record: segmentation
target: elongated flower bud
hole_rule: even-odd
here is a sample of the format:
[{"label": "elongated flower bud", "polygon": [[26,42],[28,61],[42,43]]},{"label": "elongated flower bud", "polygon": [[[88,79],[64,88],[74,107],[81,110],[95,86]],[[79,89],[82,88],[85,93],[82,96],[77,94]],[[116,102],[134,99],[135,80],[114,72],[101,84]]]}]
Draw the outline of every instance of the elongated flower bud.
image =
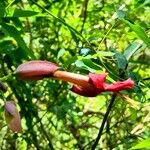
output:
[{"label": "elongated flower bud", "polygon": [[22,132],[21,121],[19,113],[16,107],[16,105],[14,101],[7,101],[4,106],[5,112],[5,118],[7,123],[9,127],[13,132],[18,132],[16,133]]},{"label": "elongated flower bud", "polygon": [[38,60],[34,61],[30,61],[26,63],[22,64],[17,68],[16,73],[21,79],[28,80],[38,80],[42,79],[46,77],[53,77],[55,79],[61,80],[75,84],[82,86],[90,86],[90,84],[88,84],[89,77],[87,76],[82,75],[69,72],[59,70],[59,67],[55,64],[51,62],[45,61]]},{"label": "elongated flower bud", "polygon": [[28,80],[39,80],[45,78],[43,77],[48,77],[53,76],[53,73],[60,68],[55,64],[51,62],[38,60],[34,60],[36,61],[30,61],[26,63],[22,64],[17,68],[16,73],[21,79]]}]

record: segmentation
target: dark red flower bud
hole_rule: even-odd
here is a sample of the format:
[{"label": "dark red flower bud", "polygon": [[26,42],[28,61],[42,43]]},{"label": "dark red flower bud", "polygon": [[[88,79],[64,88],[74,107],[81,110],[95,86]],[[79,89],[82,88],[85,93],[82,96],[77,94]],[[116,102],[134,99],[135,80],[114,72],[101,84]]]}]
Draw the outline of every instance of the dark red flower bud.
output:
[{"label": "dark red flower bud", "polygon": [[55,64],[51,62],[38,60],[34,60],[36,61],[30,61],[26,63],[22,64],[17,68],[16,73],[19,77],[25,80],[39,80],[44,78],[45,77],[49,77],[53,76],[53,73],[60,68]]},{"label": "dark red flower bud", "polygon": [[5,110],[5,118],[8,125],[10,129],[14,132],[22,132],[21,121],[20,116],[15,103],[14,101],[7,101],[5,104],[4,108]]}]

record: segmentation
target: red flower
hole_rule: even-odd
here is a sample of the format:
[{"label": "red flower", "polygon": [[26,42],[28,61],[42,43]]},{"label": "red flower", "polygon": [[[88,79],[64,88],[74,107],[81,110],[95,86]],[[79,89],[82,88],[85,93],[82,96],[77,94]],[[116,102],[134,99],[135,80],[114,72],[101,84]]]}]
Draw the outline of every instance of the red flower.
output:
[{"label": "red flower", "polygon": [[90,97],[94,97],[101,93],[102,92],[108,91],[117,92],[124,90],[130,89],[133,88],[134,84],[134,82],[130,79],[124,81],[120,81],[110,84],[105,83],[106,78],[107,74],[108,73],[100,74],[91,74],[90,72],[89,77],[89,81],[87,82],[91,84],[91,86],[84,87],[76,85],[73,86],[71,90],[72,91],[75,93],[79,94],[80,95]]},{"label": "red flower", "polygon": [[44,78],[45,77],[53,77],[53,79],[56,79],[72,83],[74,85],[71,90],[72,91],[80,95],[90,97],[94,97],[101,93],[106,91],[119,92],[119,91],[133,88],[134,84],[134,82],[130,79],[129,79],[125,81],[119,81],[111,84],[105,83],[106,77],[108,75],[107,73],[101,74],[93,74],[91,73],[87,76],[79,74],[69,72],[65,71],[59,70],[59,67],[55,64],[50,62],[37,60],[38,61],[32,61],[25,63],[21,65],[17,68],[16,73],[20,78],[27,80],[39,80]]}]

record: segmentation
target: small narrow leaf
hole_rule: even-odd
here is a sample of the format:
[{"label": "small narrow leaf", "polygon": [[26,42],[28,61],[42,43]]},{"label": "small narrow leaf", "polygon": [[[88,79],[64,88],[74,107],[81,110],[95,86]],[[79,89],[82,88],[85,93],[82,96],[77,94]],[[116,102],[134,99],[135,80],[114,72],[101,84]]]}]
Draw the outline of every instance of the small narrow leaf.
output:
[{"label": "small narrow leaf", "polygon": [[38,14],[38,12],[27,10],[15,9],[13,16],[14,17],[27,17],[34,16]]},{"label": "small narrow leaf", "polygon": [[141,44],[136,42],[135,42],[131,44],[125,49],[124,54],[124,55],[128,61],[132,56],[141,46]]},{"label": "small narrow leaf", "polygon": [[117,62],[118,68],[121,69],[125,69],[127,65],[127,61],[124,55],[118,52],[117,51],[115,55]]},{"label": "small narrow leaf", "polygon": [[32,58],[35,59],[35,57],[33,53],[27,46],[20,34],[18,30],[13,26],[9,24],[1,23],[2,27],[2,28],[4,31],[4,32],[8,34],[16,40],[18,44],[22,49],[23,50],[25,50],[22,52],[26,53],[27,57],[28,55]]},{"label": "small narrow leaf", "polygon": [[91,72],[95,72],[96,70],[89,67],[85,65],[83,61],[81,60],[77,60],[75,63],[76,66],[83,69],[89,70]]},{"label": "small narrow leaf", "polygon": [[93,55],[93,59],[95,57],[110,57],[115,55],[115,53],[111,52],[103,51],[99,51],[99,52]]},{"label": "small narrow leaf", "polygon": [[77,60],[75,63],[76,66],[80,68],[82,68],[88,70],[90,72],[96,72],[97,70],[101,70],[100,66],[99,66],[95,63],[91,61],[93,60],[87,59],[83,59],[81,60]]},{"label": "small narrow leaf", "polygon": [[132,30],[136,33],[139,38],[146,44],[149,49],[150,47],[150,39],[147,35],[142,27],[136,24],[130,22],[130,21],[123,19],[123,20],[131,29]]},{"label": "small narrow leaf", "polygon": [[120,19],[125,18],[126,14],[123,10],[119,10],[115,13],[117,13],[117,18]]},{"label": "small narrow leaf", "polygon": [[23,26],[21,21],[20,18],[16,17],[10,17],[11,20],[15,26],[21,28],[19,29],[23,29]]}]

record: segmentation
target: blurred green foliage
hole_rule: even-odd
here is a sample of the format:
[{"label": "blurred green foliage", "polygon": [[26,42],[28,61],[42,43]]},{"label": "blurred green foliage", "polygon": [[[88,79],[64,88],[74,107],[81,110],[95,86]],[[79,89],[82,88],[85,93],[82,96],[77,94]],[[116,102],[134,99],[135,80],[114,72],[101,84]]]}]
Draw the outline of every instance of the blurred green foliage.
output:
[{"label": "blurred green foliage", "polygon": [[[0,149],[31,150],[35,149],[39,150],[56,149],[91,149],[91,145],[97,136],[103,118],[112,95],[112,93],[105,93],[93,98],[86,98],[76,95],[69,91],[70,85],[63,82],[46,79],[38,81],[26,82],[19,79],[13,75],[18,65],[24,62],[37,59],[46,60],[57,63],[66,70],[83,74],[87,74],[91,72],[101,73],[107,71],[109,74],[108,82],[126,79],[130,77],[135,81],[135,86],[133,90],[121,92],[127,95],[133,100],[140,102],[140,110],[134,109],[119,97],[117,97],[111,112],[107,120],[103,134],[96,149],[108,149],[121,150],[128,149],[135,145],[140,141],[150,137],[150,127],[149,123],[150,117],[150,48],[150,40],[149,36],[150,32],[150,0],[112,0],[114,1],[106,0],[67,0],[6,0],[0,2],[0,80],[7,88],[7,92],[0,91],[0,125],[1,129],[0,136]],[[16,101],[20,110],[23,128],[24,130],[22,134],[16,134],[11,132],[7,127],[3,115],[3,106],[5,100],[12,100]]]}]

